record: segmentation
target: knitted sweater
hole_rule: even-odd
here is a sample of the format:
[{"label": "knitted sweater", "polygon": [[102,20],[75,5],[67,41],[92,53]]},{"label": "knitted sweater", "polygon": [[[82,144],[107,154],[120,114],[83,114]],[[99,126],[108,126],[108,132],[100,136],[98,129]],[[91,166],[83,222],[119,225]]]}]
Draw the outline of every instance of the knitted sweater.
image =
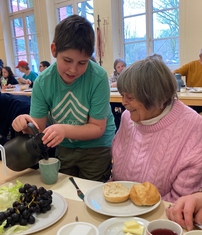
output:
[{"label": "knitted sweater", "polygon": [[155,124],[151,125],[140,125],[134,126],[133,122],[130,118],[130,112],[126,110],[122,115],[120,127],[113,141],[112,148],[113,163],[112,180],[121,181],[128,181],[141,182],[148,181],[156,185],[161,195],[163,200],[174,202],[178,197],[189,194],[202,187],[202,118],[193,110],[178,100],[175,100],[172,108],[168,114]]},{"label": "knitted sweater", "polygon": [[194,60],[196,61],[192,61],[184,65],[180,68],[175,70],[174,73],[179,73],[183,76],[186,76],[186,85],[189,87],[202,87],[202,64],[200,64],[199,60]]}]

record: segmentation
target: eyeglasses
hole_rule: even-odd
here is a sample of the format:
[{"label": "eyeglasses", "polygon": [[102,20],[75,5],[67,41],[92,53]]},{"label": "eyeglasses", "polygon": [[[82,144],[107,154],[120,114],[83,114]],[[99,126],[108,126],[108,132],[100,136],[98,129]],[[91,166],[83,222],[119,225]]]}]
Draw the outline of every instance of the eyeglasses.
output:
[{"label": "eyeglasses", "polygon": [[42,65],[39,66],[40,68],[45,66]]}]

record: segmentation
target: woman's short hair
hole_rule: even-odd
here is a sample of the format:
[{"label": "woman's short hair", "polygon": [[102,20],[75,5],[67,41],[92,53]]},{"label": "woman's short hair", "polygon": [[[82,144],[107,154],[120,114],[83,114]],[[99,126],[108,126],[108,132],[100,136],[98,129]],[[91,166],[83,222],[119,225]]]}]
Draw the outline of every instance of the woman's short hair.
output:
[{"label": "woman's short hair", "polygon": [[123,59],[119,58],[117,58],[114,62],[114,69],[116,72],[116,66],[119,62],[123,63],[126,68],[126,63]]},{"label": "woman's short hair", "polygon": [[177,95],[176,93],[177,89],[177,84],[174,76],[164,62],[161,60],[149,57],[145,59],[138,61],[132,64],[121,73],[117,82],[117,87],[120,93],[132,94],[136,100],[140,102],[144,105],[146,109],[157,108],[162,108],[172,103],[172,102]]},{"label": "woman's short hair", "polygon": [[85,18],[81,16],[77,15],[72,15],[62,20],[55,28],[55,32],[54,36],[53,43],[55,43],[56,49],[56,57],[59,52],[67,51],[66,50],[70,49],[74,49],[84,53],[88,56],[91,57],[94,51],[95,41],[95,36],[94,31],[90,22]]}]

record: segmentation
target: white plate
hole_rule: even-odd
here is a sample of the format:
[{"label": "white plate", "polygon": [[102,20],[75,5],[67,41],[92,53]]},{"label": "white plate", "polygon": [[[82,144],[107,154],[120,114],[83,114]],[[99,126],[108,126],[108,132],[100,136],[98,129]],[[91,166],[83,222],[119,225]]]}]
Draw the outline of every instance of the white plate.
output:
[{"label": "white plate", "polygon": [[68,205],[67,204],[66,200],[59,194],[54,192],[52,196],[53,198],[53,200],[51,210],[44,214],[36,214],[38,215],[34,217],[36,218],[35,224],[31,225],[29,229],[21,233],[16,233],[19,235],[26,235],[34,233],[44,229],[50,226],[60,220],[67,210]]},{"label": "white plate", "polygon": [[124,235],[127,233],[122,232],[122,229],[124,225],[124,222],[131,220],[136,220],[139,224],[144,226],[144,231],[143,235],[146,235],[146,227],[149,223],[150,222],[146,220],[141,218],[135,217],[126,217],[124,218],[112,218],[105,221],[98,226],[99,234],[100,235]]},{"label": "white plate", "polygon": [[32,88],[27,89],[23,90],[25,92],[31,92],[32,90]]},{"label": "white plate", "polygon": [[113,92],[117,92],[118,90],[115,86],[114,88],[110,88],[110,91]]},{"label": "white plate", "polygon": [[[152,206],[136,206],[130,199],[124,202],[120,203],[111,203],[106,201],[103,195],[102,189],[104,185],[105,184],[100,184],[102,185],[98,185],[91,189],[87,191],[85,195],[84,200],[87,206],[94,211],[104,215],[120,217],[131,216],[135,216],[144,214],[153,210],[159,206],[161,202],[161,197],[159,201],[159,202]],[[130,189],[134,184],[139,184],[135,182],[123,181],[115,181],[119,183]]]},{"label": "white plate", "polygon": [[6,88],[5,91],[13,91],[17,88]]},{"label": "white plate", "polygon": [[202,88],[194,88],[190,89],[190,92],[195,93],[202,93]]}]

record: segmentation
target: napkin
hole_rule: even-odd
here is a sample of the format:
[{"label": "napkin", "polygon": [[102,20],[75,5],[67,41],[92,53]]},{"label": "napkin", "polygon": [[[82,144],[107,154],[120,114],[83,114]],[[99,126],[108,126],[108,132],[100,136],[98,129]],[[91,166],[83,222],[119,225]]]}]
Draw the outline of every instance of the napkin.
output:
[{"label": "napkin", "polygon": [[[70,180],[69,179],[70,176],[67,176],[66,178],[58,182],[54,185],[50,189],[60,194],[64,197],[69,199],[81,201],[77,194],[77,191]],[[74,178],[77,184],[81,190],[84,194],[90,189],[100,184],[104,184],[102,182],[94,181],[87,180],[75,177]]]}]

